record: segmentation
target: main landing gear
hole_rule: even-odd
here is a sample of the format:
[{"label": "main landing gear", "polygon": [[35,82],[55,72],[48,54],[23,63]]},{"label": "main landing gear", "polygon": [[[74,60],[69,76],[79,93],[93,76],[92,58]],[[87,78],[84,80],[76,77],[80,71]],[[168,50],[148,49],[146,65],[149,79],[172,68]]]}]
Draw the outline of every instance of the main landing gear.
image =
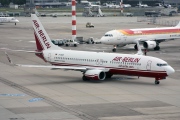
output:
[{"label": "main landing gear", "polygon": [[153,49],[156,51],[160,50],[160,48],[161,47],[157,46]]},{"label": "main landing gear", "polygon": [[155,84],[157,85],[161,83],[160,82],[159,80],[155,80]]},{"label": "main landing gear", "polygon": [[106,72],[106,78],[110,78],[114,75],[113,74],[109,73],[110,72]]},{"label": "main landing gear", "polygon": [[114,45],[114,49],[113,47],[112,52],[116,52],[116,45]]},{"label": "main landing gear", "polygon": [[85,76],[83,74],[82,79],[84,81],[88,81],[89,79]]}]

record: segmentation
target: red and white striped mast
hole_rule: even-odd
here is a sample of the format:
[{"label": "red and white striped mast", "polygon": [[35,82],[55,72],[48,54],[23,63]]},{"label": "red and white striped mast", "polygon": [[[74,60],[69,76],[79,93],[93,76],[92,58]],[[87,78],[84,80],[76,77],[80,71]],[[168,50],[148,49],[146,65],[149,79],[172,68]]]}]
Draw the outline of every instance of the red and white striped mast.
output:
[{"label": "red and white striped mast", "polygon": [[72,40],[74,41],[76,38],[76,0],[72,0]]},{"label": "red and white striped mast", "polygon": [[121,0],[120,4],[120,8],[122,14],[123,12],[123,0]]}]

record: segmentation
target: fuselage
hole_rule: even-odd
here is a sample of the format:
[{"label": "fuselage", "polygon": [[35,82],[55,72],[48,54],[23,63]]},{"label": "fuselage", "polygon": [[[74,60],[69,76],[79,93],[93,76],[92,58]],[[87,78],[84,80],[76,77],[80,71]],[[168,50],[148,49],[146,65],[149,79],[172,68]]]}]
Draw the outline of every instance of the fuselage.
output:
[{"label": "fuselage", "polygon": [[65,66],[86,67],[90,69],[106,69],[112,74],[118,74],[131,75],[149,77],[153,77],[157,79],[162,79],[174,72],[174,69],[170,66],[164,61],[158,58],[148,56],[125,54],[117,54],[113,53],[95,52],[79,51],[69,50],[44,50],[43,53],[43,57],[45,60],[53,65],[64,66]]},{"label": "fuselage", "polygon": [[146,41],[150,40],[157,41],[158,43],[158,39],[160,42],[167,40],[180,38],[180,28],[178,27],[164,27],[162,28],[151,28],[133,29],[115,30],[110,31],[106,33],[105,34],[101,39],[101,42],[105,44],[114,45],[121,45],[132,44],[136,44],[136,42],[137,40],[142,41]]},{"label": "fuselage", "polygon": [[11,17],[0,17],[0,23],[18,23],[20,21],[16,19],[17,18]]}]

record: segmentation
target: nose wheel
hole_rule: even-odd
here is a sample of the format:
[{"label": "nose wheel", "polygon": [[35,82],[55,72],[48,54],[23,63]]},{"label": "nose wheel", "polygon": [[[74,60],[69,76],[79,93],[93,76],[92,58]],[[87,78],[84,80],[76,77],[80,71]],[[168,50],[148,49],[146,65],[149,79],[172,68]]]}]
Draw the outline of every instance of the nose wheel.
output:
[{"label": "nose wheel", "polygon": [[113,47],[112,52],[116,52],[116,45],[114,45],[114,49]]},{"label": "nose wheel", "polygon": [[116,48],[113,48],[112,51],[115,52],[116,52]]},{"label": "nose wheel", "polygon": [[160,82],[159,80],[155,80],[155,84],[157,85],[161,83]]}]

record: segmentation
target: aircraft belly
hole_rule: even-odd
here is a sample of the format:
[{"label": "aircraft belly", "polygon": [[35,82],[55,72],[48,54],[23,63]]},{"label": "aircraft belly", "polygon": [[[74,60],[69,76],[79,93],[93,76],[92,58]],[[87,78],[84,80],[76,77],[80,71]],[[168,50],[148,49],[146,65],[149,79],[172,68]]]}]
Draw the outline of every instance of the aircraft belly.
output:
[{"label": "aircraft belly", "polygon": [[164,70],[164,72],[160,71],[152,71],[144,70],[132,69],[134,70],[126,69],[110,69],[110,71],[109,72],[113,74],[118,74],[125,75],[134,76],[149,77],[159,78],[163,78],[167,76],[167,74]]}]

